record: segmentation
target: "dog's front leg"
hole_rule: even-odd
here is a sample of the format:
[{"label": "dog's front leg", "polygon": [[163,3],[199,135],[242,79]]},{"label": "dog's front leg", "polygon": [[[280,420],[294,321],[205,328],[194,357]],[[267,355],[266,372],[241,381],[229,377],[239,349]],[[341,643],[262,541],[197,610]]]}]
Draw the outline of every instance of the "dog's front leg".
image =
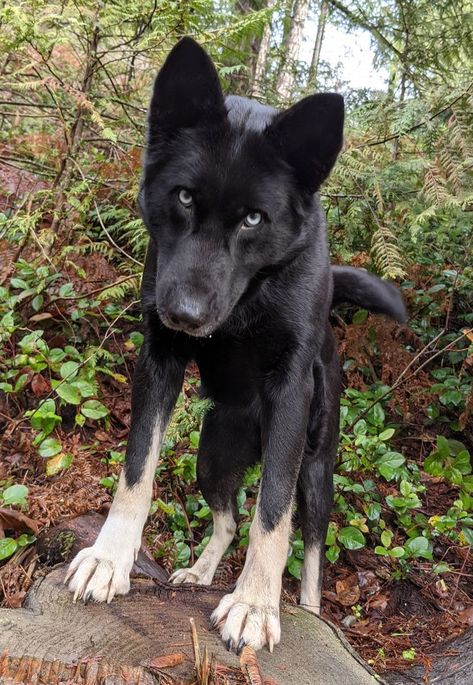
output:
[{"label": "dog's front leg", "polygon": [[223,597],[211,620],[214,625],[218,625],[228,649],[235,648],[238,652],[246,643],[257,650],[267,644],[270,650],[280,641],[279,607],[283,572],[287,558],[291,526],[293,499],[305,441],[310,402],[313,385],[312,375],[309,370],[304,377],[294,377],[281,388],[272,386],[263,402],[262,413],[263,473],[254,520],[250,529],[250,541],[245,565],[233,593]]},{"label": "dog's front leg", "polygon": [[115,595],[128,593],[130,587],[129,574],[140,547],[142,533],[150,505],[154,474],[164,433],[182,383],[185,365],[170,355],[153,353],[146,341],[139,358],[134,376],[132,396],[132,418],[124,468],[120,477],[117,490],[108,516],[93,546],[80,551],[70,565],[65,579],[74,595],[74,602],[78,599],[110,602]]}]

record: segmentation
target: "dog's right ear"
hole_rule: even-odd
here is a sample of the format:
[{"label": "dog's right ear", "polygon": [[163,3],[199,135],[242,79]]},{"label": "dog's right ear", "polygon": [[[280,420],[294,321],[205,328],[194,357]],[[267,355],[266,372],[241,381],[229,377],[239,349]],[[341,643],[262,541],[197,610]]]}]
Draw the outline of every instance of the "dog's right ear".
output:
[{"label": "dog's right ear", "polygon": [[204,121],[208,125],[226,117],[224,99],[217,72],[210,58],[201,46],[188,36],[179,41],[169,54],[155,81],[149,112],[149,142],[153,142],[162,132],[169,132],[182,128],[193,127]]}]

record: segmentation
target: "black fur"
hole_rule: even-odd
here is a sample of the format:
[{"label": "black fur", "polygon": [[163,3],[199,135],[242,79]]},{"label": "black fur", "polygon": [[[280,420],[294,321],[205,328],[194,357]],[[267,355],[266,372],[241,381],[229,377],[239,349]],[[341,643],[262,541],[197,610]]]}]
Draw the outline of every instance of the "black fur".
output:
[{"label": "black fur", "polygon": [[[313,95],[283,113],[241,97],[223,97],[213,65],[200,47],[190,39],[184,39],[174,48],[156,80],[149,116],[149,136],[139,203],[150,237],[142,288],[145,340],[134,381],[132,427],[125,469],[129,487],[140,479],[154,415],[158,414],[164,427],[181,386],[185,363],[195,359],[201,372],[203,393],[214,401],[204,422],[198,459],[198,479],[205,497],[214,510],[234,508],[234,497],[245,468],[260,458],[264,463],[258,513],[266,530],[271,531],[290,506],[296,490],[304,539],[308,545],[323,543],[332,503],[332,474],[338,439],[339,399],[341,384],[333,334],[328,322],[331,305],[345,300],[403,321],[406,313],[397,289],[360,270],[330,266],[324,218],[316,191],[329,173],[342,146],[343,100],[337,94]],[[246,215],[260,211],[264,221],[254,229],[242,225]],[[181,188],[191,192],[193,204],[185,208],[179,200]]]}]

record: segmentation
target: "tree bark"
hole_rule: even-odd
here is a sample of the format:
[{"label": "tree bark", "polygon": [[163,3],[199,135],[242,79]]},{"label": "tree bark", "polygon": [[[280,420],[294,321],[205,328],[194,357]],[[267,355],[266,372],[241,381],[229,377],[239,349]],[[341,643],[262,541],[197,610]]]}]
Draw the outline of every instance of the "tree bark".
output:
[{"label": "tree bark", "polygon": [[327,0],[321,0],[319,17],[316,36],[308,78],[308,88],[312,90],[317,88],[318,71],[321,51],[326,23],[328,15],[329,6]]},{"label": "tree bark", "polygon": [[[66,194],[71,180],[74,167],[73,162],[78,151],[81,143],[84,125],[84,106],[80,101],[77,106],[77,112],[76,117],[69,132],[66,136],[67,140],[67,148],[62,160],[57,174],[53,183],[53,187],[56,191],[56,199],[51,226],[51,232],[55,235],[60,224],[66,200]],[[93,79],[97,65],[97,53],[100,37],[99,28],[96,26],[93,30],[92,35],[88,43],[87,58],[83,77],[80,90],[81,95],[86,99],[91,88]]]},{"label": "tree bark", "polygon": [[283,48],[286,55],[285,61],[277,79],[276,90],[281,100],[285,102],[289,100],[293,89],[295,76],[294,71],[294,66],[299,57],[302,40],[304,26],[307,18],[310,3],[309,0],[296,0],[294,6],[290,29],[287,38],[286,44]]},{"label": "tree bark", "polygon": [[[267,22],[265,25],[259,48],[254,74],[251,91],[251,95],[255,97],[261,97],[263,94],[263,88],[269,50],[272,32],[271,21],[269,17]],[[277,0],[267,0],[266,6],[268,10],[273,10]]]}]

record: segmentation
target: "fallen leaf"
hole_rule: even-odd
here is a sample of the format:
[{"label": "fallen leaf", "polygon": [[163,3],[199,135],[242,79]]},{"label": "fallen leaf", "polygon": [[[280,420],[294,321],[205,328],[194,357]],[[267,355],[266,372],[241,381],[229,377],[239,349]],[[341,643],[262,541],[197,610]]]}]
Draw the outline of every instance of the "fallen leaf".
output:
[{"label": "fallen leaf", "polygon": [[34,520],[19,511],[5,508],[0,508],[0,537],[4,537],[4,530],[13,530],[17,532],[23,532],[30,529],[34,534],[39,534],[39,524]]},{"label": "fallen leaf", "polygon": [[470,342],[473,342],[473,329],[463,329],[462,332],[465,336]]},{"label": "fallen leaf", "polygon": [[378,609],[382,611],[385,611],[387,607],[388,603],[388,596],[383,594],[379,594],[379,595],[371,600],[369,600],[369,607]]},{"label": "fallen leaf", "polygon": [[50,385],[48,381],[40,374],[35,374],[32,379],[31,384],[31,388],[36,397],[40,397],[50,391]]},{"label": "fallen leaf", "polygon": [[29,321],[34,322],[38,322],[53,318],[52,314],[48,312],[44,312],[33,315],[29,319]]},{"label": "fallen leaf", "polygon": [[357,603],[360,597],[361,593],[358,581],[357,574],[353,574],[342,580],[338,580],[336,583],[336,589],[337,601],[344,606],[352,606]]},{"label": "fallen leaf", "polygon": [[442,598],[445,598],[449,596],[449,590],[447,584],[446,584],[444,579],[439,579],[435,584],[435,590],[437,595]]},{"label": "fallen leaf", "polygon": [[464,623],[466,623],[471,626],[473,625],[473,605],[471,605],[459,613],[459,619]]},{"label": "fallen leaf", "polygon": [[53,476],[63,470],[67,469],[72,463],[73,459],[73,455],[71,454],[60,452],[60,453],[48,459],[46,463],[46,476]]},{"label": "fallen leaf", "polygon": [[374,572],[367,570],[369,571],[361,571],[357,573],[358,583],[361,590],[369,596],[377,593],[380,589],[380,584],[378,579]]}]

